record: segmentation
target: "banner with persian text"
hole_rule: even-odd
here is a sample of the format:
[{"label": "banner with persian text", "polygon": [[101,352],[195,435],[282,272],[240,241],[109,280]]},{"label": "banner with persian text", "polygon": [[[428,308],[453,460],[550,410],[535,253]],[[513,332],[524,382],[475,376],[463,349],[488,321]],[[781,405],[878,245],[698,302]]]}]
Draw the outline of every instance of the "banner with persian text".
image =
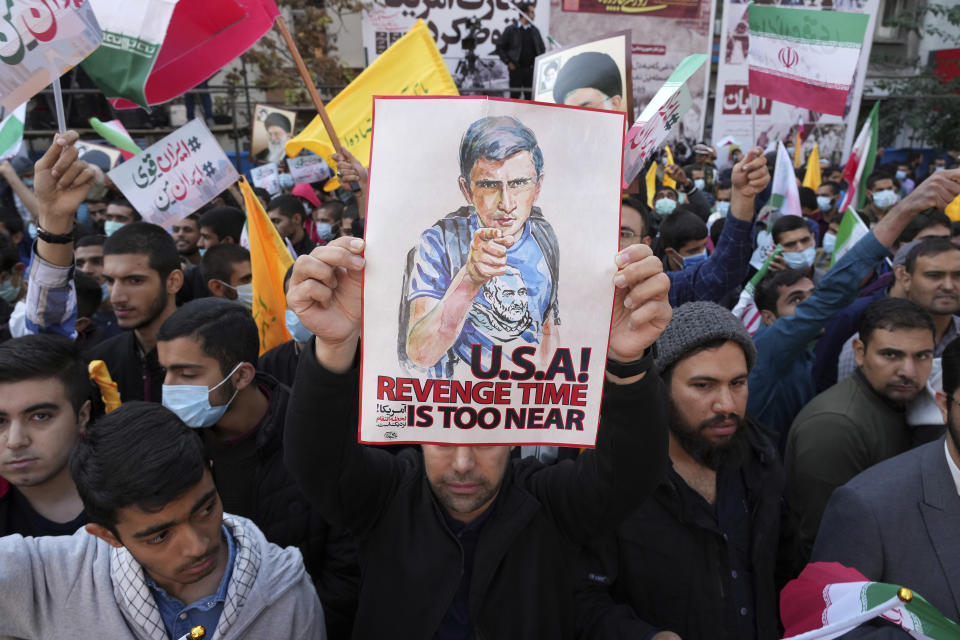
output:
[{"label": "banner with persian text", "polygon": [[[551,35],[558,41],[565,44],[593,40],[599,35],[627,28],[631,33],[633,105],[636,111],[628,117],[631,124],[683,60],[694,53],[710,55],[712,44],[714,3],[709,0],[662,0],[652,3],[641,0],[550,0]],[[687,83],[692,104],[675,129],[675,134],[689,142],[699,141],[703,137],[710,69],[707,64],[694,73]]]}]

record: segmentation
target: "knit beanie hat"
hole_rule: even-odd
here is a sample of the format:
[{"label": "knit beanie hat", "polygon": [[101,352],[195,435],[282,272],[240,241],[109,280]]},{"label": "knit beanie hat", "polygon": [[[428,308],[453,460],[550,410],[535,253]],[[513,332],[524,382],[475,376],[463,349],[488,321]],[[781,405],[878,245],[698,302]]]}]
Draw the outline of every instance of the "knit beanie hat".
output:
[{"label": "knit beanie hat", "polygon": [[698,301],[686,303],[674,309],[672,320],[657,341],[656,365],[661,372],[669,368],[695,350],[718,339],[730,340],[739,344],[743,350],[749,371],[756,362],[757,352],[751,337],[740,320],[727,309],[713,302]]}]

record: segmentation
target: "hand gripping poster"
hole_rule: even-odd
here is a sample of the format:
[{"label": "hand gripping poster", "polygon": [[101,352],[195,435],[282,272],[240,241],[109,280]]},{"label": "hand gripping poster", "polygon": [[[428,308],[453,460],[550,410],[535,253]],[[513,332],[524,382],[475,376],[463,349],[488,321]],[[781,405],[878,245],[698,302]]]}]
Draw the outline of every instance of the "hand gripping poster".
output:
[{"label": "hand gripping poster", "polygon": [[625,113],[479,97],[375,98],[363,290],[361,401],[359,439],[363,443],[532,444],[591,447],[595,445],[614,292],[612,283],[619,235],[620,180]]}]

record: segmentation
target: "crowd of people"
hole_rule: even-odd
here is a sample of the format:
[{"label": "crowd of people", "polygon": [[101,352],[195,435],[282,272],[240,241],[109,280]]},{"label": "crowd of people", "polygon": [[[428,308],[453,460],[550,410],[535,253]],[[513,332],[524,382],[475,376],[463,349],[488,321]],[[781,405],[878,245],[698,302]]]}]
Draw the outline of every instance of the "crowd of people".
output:
[{"label": "crowd of people", "polygon": [[[234,188],[166,230],[144,220],[97,168],[79,157],[73,131],[58,135],[38,161],[0,164],[0,546],[0,636],[19,638],[89,637],[184,638],[200,625],[215,638],[566,638],[668,640],[780,638],[779,591],[810,562],[835,560],[876,581],[908,585],[953,621],[960,622],[960,559],[955,550],[960,514],[960,388],[960,228],[944,212],[960,195],[956,153],[886,165],[865,178],[867,205],[859,215],[868,231],[840,252],[837,239],[847,185],[839,168],[827,166],[819,189],[800,188],[800,217],[769,207],[775,154],[736,149],[727,168],[717,168],[714,148],[697,143],[685,161],[659,166],[654,194],[625,194],[622,201],[614,306],[596,449],[490,446],[364,446],[357,442],[365,168],[351,156],[337,156],[340,182],[359,191],[299,185],[276,197],[257,191],[265,210],[296,260],[283,282],[290,341],[260,355],[261,337],[254,319],[251,256],[242,243],[245,214]],[[852,630],[848,638],[907,638],[909,634],[884,620]],[[463,193],[472,207],[471,167],[464,167]],[[755,261],[765,244],[774,249],[768,261]],[[525,225],[530,209],[510,213]],[[505,163],[493,154],[475,162]]]}]

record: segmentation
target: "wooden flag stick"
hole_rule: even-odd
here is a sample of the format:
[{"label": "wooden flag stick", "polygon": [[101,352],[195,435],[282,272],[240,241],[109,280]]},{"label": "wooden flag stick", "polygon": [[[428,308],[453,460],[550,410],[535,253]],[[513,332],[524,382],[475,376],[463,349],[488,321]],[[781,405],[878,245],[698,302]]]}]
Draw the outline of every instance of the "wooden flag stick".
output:
[{"label": "wooden flag stick", "polygon": [[338,154],[343,155],[343,149],[310,74],[304,62],[282,15],[277,15],[276,24],[293,58],[302,79],[306,86],[309,95],[321,119],[327,134],[331,140]]}]

